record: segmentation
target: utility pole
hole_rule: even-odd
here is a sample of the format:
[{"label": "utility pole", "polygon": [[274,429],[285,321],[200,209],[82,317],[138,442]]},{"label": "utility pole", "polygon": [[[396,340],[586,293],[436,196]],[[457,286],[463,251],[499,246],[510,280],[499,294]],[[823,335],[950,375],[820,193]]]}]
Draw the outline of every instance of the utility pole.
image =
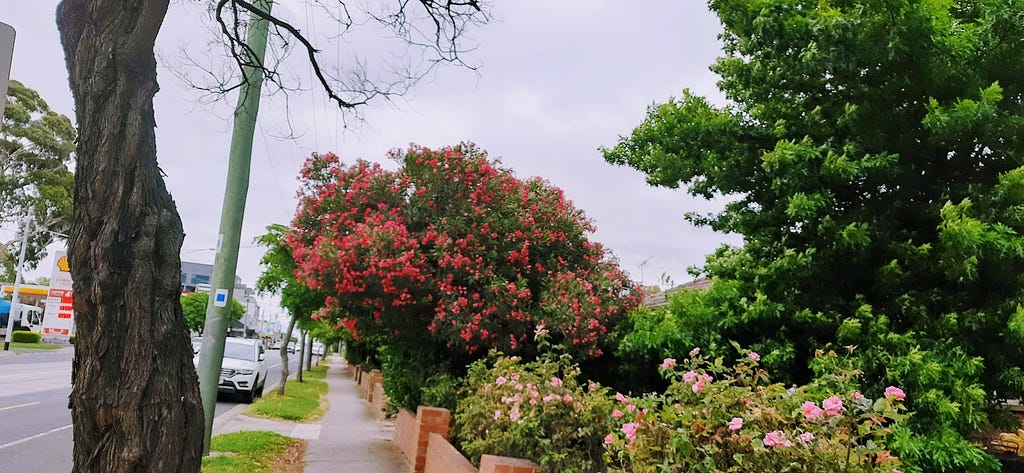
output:
[{"label": "utility pole", "polygon": [[[235,112],[226,186],[215,259],[210,286],[211,295],[204,327],[204,335],[200,353],[199,374],[205,424],[203,452],[208,455],[229,315],[229,307],[233,294],[244,211],[248,188],[253,137],[259,106],[263,76],[262,68],[247,65],[243,67],[244,83],[241,87]],[[268,32],[268,22],[257,15],[251,13],[247,41],[250,52],[246,59],[249,64],[262,65],[264,61]],[[269,13],[272,5],[272,0],[256,0],[254,4],[258,10]]]},{"label": "utility pole", "polygon": [[12,340],[12,335],[15,317],[20,315],[19,295],[22,279],[22,269],[25,257],[29,232],[31,227],[31,223],[30,218],[26,217],[23,224],[22,231],[23,232],[19,257],[11,304],[9,312],[4,342],[4,351],[9,351],[9,347]]}]

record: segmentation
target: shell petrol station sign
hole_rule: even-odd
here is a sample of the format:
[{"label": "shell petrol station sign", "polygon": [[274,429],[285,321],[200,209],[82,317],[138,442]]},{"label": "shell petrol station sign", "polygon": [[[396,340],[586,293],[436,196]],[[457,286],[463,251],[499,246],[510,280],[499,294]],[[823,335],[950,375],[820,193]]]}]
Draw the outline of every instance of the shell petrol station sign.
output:
[{"label": "shell petrol station sign", "polygon": [[42,333],[43,337],[58,337],[67,338],[74,333],[72,295],[72,280],[67,256],[65,251],[59,251],[54,254],[54,264],[52,270],[43,321]]}]

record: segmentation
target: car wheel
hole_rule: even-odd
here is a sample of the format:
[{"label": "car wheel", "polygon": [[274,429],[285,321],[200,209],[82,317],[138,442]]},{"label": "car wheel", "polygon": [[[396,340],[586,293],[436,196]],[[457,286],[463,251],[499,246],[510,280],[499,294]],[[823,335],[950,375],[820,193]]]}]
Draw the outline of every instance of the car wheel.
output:
[{"label": "car wheel", "polygon": [[247,391],[241,393],[243,402],[250,404],[254,402],[256,398],[256,393],[255,388],[251,390]]},{"label": "car wheel", "polygon": [[265,381],[264,379],[264,382],[259,384],[257,390],[256,388],[256,393],[258,397],[262,397],[264,393]]}]

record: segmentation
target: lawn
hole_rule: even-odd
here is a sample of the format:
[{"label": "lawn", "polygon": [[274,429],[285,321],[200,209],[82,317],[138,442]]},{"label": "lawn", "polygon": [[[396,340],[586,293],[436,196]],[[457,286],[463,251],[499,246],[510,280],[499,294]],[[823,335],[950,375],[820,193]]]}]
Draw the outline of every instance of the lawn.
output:
[{"label": "lawn", "polygon": [[300,440],[295,440],[272,432],[258,431],[244,431],[214,436],[211,441],[211,456],[204,458],[202,462],[202,473],[271,473],[273,461]]},{"label": "lawn", "polygon": [[62,348],[62,346],[52,345],[37,343],[12,342],[9,348],[16,349],[23,349],[46,350],[54,350]]},{"label": "lawn", "polygon": [[281,419],[300,422],[306,422],[320,419],[326,409],[323,397],[327,392],[327,383],[323,381],[327,368],[326,366],[314,366],[312,370],[304,373],[304,382],[301,383],[293,379],[289,380],[286,385],[286,396],[278,396],[276,390],[267,393],[261,398],[250,406],[246,414],[250,416]]}]

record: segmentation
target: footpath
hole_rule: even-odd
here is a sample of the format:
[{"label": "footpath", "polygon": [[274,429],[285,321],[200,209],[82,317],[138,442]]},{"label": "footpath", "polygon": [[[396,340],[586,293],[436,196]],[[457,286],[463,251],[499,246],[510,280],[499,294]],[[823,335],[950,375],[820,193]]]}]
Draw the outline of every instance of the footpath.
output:
[{"label": "footpath", "polygon": [[394,426],[384,422],[371,412],[369,405],[360,397],[355,383],[350,374],[351,367],[344,363],[343,358],[334,356],[325,377],[328,387],[328,409],[319,423],[299,424],[251,417],[241,414],[248,406],[240,405],[215,420],[213,428],[214,435],[232,432],[262,430],[307,440],[307,447],[304,457],[306,473],[327,473],[348,472],[371,473],[407,473],[408,466],[400,451],[392,441]]}]

